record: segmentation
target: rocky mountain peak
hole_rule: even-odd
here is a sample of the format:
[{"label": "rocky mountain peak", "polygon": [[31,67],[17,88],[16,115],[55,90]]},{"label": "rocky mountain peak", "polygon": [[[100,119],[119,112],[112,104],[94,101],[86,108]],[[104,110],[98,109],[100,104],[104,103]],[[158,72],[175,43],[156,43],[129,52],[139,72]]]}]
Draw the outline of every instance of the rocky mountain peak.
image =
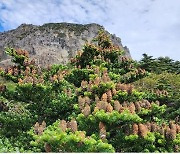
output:
[{"label": "rocky mountain peak", "polygon": [[[10,60],[8,56],[4,52],[5,47],[21,48],[30,52],[30,57],[35,59],[38,64],[44,66],[51,64],[67,63],[69,59],[75,56],[77,51],[82,49],[83,46],[86,41],[91,42],[93,38],[97,35],[99,30],[101,29],[105,30],[103,26],[94,23],[82,25],[83,24],[65,23],[47,23],[40,26],[29,24],[22,24],[18,27],[16,29],[1,33],[0,34],[0,65],[3,66],[10,64]],[[121,39],[115,35],[113,35],[106,31],[107,35],[108,33],[113,43],[121,47],[125,52],[126,56],[130,57],[130,54],[128,48],[122,46]]]}]

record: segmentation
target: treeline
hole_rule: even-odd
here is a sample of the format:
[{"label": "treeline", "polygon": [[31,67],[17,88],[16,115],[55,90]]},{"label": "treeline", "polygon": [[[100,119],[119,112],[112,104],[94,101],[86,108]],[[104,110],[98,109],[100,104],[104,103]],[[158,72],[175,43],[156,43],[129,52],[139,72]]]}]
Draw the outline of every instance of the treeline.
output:
[{"label": "treeline", "polygon": [[139,64],[142,69],[144,69],[149,72],[153,72],[159,74],[165,71],[170,73],[174,73],[179,74],[180,72],[180,61],[175,61],[172,59],[168,57],[165,57],[153,58],[153,56],[150,56],[146,54],[143,54],[143,58],[139,61]]}]

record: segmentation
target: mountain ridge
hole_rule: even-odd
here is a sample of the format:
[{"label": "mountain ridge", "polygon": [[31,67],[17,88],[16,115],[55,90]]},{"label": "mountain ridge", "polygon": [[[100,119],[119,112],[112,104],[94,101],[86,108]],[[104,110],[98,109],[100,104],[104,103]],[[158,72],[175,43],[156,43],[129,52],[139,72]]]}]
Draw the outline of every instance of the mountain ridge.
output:
[{"label": "mountain ridge", "polygon": [[21,48],[30,52],[30,58],[34,58],[36,61],[36,63],[42,66],[47,66],[47,65],[63,63],[64,64],[68,62],[70,58],[74,57],[77,51],[82,49],[85,42],[91,42],[93,38],[97,35],[99,30],[102,29],[107,33],[114,44],[120,46],[120,49],[125,51],[125,56],[131,57],[128,47],[122,45],[121,39],[114,34],[110,34],[104,27],[100,25],[95,23],[88,24],[82,25],[84,24],[64,23],[47,23],[40,26],[31,24],[22,24],[15,29],[0,33],[0,66],[5,66],[11,64],[9,57],[5,53],[5,47]]}]

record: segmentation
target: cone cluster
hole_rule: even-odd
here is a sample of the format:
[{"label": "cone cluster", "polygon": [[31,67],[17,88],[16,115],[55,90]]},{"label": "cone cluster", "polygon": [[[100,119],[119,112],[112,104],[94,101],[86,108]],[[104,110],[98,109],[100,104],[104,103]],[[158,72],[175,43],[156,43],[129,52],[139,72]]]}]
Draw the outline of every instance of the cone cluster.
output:
[{"label": "cone cluster", "polygon": [[100,122],[99,125],[99,135],[103,142],[106,138],[106,127],[104,123]]},{"label": "cone cluster", "polygon": [[[117,111],[121,113],[125,110],[129,110],[130,112],[130,113],[134,114],[140,112],[142,108],[149,109],[151,109],[153,103],[154,104],[158,104],[159,106],[159,102],[158,101],[154,102],[149,102],[148,100],[144,100],[140,101],[133,103],[135,102],[129,102],[131,103],[124,101],[126,102],[121,103],[117,100],[114,101],[112,106],[111,103],[108,101],[112,99],[108,99],[109,98],[107,94],[108,93],[104,93],[101,98],[101,101],[96,95],[96,102],[97,102],[94,110],[97,111],[97,110],[101,110],[101,109],[107,112],[112,112],[113,110]],[[111,98],[111,94],[110,97]]]},{"label": "cone cluster", "polygon": [[39,124],[37,121],[36,124],[34,126],[34,131],[36,135],[42,135],[44,130],[45,130],[46,126],[46,122],[44,121],[43,120],[42,124]]},{"label": "cone cluster", "polygon": [[64,88],[63,91],[68,97],[71,97],[72,95],[72,90],[69,88]]},{"label": "cone cluster", "polygon": [[168,92],[166,90],[162,90],[162,91],[158,89],[155,91],[155,94],[158,96],[163,96],[161,95],[165,96],[168,96]]},{"label": "cone cluster", "polygon": [[99,74],[98,75],[95,79],[91,80],[88,82],[89,81],[84,81],[84,79],[81,83],[81,87],[83,90],[87,90],[88,92],[92,92],[93,91],[93,87],[94,85],[98,86],[102,83],[106,83],[111,81],[111,80],[107,72],[107,70],[104,70],[102,74],[102,78],[100,72],[98,68],[94,69],[97,71],[95,72]]},{"label": "cone cluster", "polygon": [[116,87],[117,92],[118,90],[125,91],[129,94],[131,94],[134,87],[133,85],[129,84],[124,84],[118,83],[117,82]]},{"label": "cone cluster", "polygon": [[16,76],[20,75],[20,69],[16,66],[10,66],[4,69],[5,74],[7,74],[11,75]]},{"label": "cone cluster", "polygon": [[89,116],[87,115],[91,114],[91,110],[90,105],[91,101],[89,97],[87,96],[81,97],[83,96],[79,96],[78,98],[78,102],[79,108],[80,108],[82,113],[86,116]]},{"label": "cone cluster", "polygon": [[67,121],[67,123],[65,120],[61,120],[59,124],[59,126],[64,133],[67,129],[68,127],[72,132],[76,132],[78,129],[78,128],[76,120]]},{"label": "cone cluster", "polygon": [[53,82],[57,81],[61,81],[64,79],[64,75],[65,76],[70,72],[68,70],[64,70],[62,71],[58,71],[56,75],[55,73],[54,75],[50,77],[50,81]]},{"label": "cone cluster", "polygon": [[129,80],[130,79],[144,76],[146,75],[146,71],[144,69],[139,68],[137,69],[133,70],[135,71],[131,71],[125,74],[123,77]]},{"label": "cone cluster", "polygon": [[162,135],[166,137],[168,139],[173,140],[175,139],[177,134],[180,133],[180,125],[175,123],[171,121],[170,121],[168,125],[164,124],[163,124],[160,126],[153,122],[149,122],[142,124],[143,123],[138,124],[134,123],[132,126],[132,129],[131,133],[137,135],[141,136],[142,137],[146,136],[148,132],[158,132]]},{"label": "cone cluster", "polygon": [[23,63],[24,67],[25,66],[35,65],[35,60],[34,59],[30,60],[29,59],[25,59]]},{"label": "cone cluster", "polygon": [[19,78],[18,80],[18,84],[23,84],[30,83],[34,85],[39,84],[43,84],[44,83],[44,79],[43,76],[41,76],[38,78],[35,76],[25,76],[24,79]]},{"label": "cone cluster", "polygon": [[20,49],[18,49],[15,51],[17,55],[21,56],[22,55],[28,58],[29,56],[29,55],[28,51]]},{"label": "cone cluster", "polygon": [[129,57],[125,56],[121,56],[120,59],[120,60],[122,63],[127,62],[131,60]]}]

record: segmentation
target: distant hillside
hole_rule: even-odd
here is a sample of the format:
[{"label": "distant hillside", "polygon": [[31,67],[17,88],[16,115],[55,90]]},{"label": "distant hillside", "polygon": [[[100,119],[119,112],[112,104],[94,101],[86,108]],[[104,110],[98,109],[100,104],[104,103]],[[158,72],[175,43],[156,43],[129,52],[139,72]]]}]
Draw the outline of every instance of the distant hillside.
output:
[{"label": "distant hillside", "polygon": [[[21,24],[18,28],[6,32],[0,33],[0,66],[5,66],[10,64],[10,60],[4,52],[4,48],[7,47],[20,48],[29,51],[31,58],[35,58],[37,64],[43,66],[47,66],[48,64],[52,64],[67,63],[68,59],[74,57],[77,51],[82,49],[83,44],[87,41],[90,42],[97,34],[99,29],[104,29],[104,27],[97,24],[89,24],[85,25],[68,23],[49,23],[41,26],[38,26],[30,24]],[[110,36],[113,43],[121,47],[125,52],[125,56],[131,57],[129,50],[126,46],[124,48],[121,42],[121,39],[113,35],[106,31]]]}]

